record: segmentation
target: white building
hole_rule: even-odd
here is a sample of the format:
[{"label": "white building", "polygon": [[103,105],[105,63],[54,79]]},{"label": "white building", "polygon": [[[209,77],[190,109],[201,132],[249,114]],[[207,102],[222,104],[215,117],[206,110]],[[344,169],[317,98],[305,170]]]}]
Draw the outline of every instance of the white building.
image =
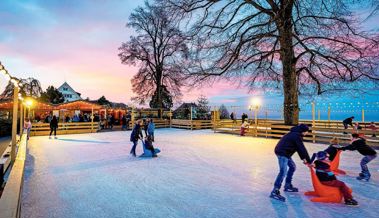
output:
[{"label": "white building", "polygon": [[65,99],[65,102],[70,102],[79,100],[83,100],[82,99],[80,96],[81,94],[77,92],[66,82],[63,83],[58,89],[58,91],[62,93]]}]

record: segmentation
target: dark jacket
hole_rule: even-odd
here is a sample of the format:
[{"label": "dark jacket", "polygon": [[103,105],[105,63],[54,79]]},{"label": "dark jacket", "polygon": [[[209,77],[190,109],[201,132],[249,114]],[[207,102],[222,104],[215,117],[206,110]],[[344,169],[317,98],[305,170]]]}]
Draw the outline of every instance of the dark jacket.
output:
[{"label": "dark jacket", "polygon": [[375,150],[366,144],[366,140],[362,138],[359,139],[355,141],[351,144],[347,146],[342,148],[342,150],[350,150],[352,151],[356,150],[361,154],[365,156],[368,155],[375,155],[378,153]]},{"label": "dark jacket", "polygon": [[141,129],[141,126],[138,124],[136,124],[133,128],[132,133],[131,131],[130,141],[134,142],[139,140],[140,139],[144,138],[143,137]]},{"label": "dark jacket", "polygon": [[351,116],[350,118],[347,118],[342,122],[346,124],[352,125],[353,118],[352,120]]},{"label": "dark jacket", "polygon": [[322,181],[332,181],[337,179],[334,174],[330,169],[330,165],[328,163],[318,160],[317,160],[314,162],[316,170],[316,174],[319,180]]},{"label": "dark jacket", "polygon": [[303,143],[302,132],[305,132],[309,129],[304,125],[297,125],[299,126],[292,127],[290,131],[290,132],[283,136],[276,146],[275,149],[275,154],[280,156],[284,156],[289,158],[296,152],[297,152],[302,160],[304,159],[308,162],[310,162],[310,158],[308,153]]},{"label": "dark jacket", "polygon": [[55,118],[53,118],[50,122],[50,128],[58,128],[58,120]]},{"label": "dark jacket", "polygon": [[330,161],[334,160],[335,157],[338,151],[339,150],[343,150],[340,148],[335,147],[334,143],[333,145],[332,143],[326,150],[325,148],[325,152],[329,154],[329,159]]}]

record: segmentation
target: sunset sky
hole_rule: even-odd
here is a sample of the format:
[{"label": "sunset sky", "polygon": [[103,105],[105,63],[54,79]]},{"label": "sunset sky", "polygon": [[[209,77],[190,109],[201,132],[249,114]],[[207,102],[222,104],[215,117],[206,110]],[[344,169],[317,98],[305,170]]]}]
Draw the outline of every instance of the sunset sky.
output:
[{"label": "sunset sky", "polygon": [[[59,87],[65,80],[85,98],[96,99],[103,95],[113,101],[129,103],[132,95],[130,80],[138,68],[121,64],[117,54],[121,43],[127,41],[133,30],[124,27],[133,8],[143,4],[143,0],[87,0],[75,1],[53,0],[46,1],[42,0],[1,0],[0,5],[0,60],[6,67],[12,75],[22,78],[33,77],[40,81],[45,90],[50,84]],[[183,101],[195,101],[200,94],[206,95],[213,104],[245,104],[251,96],[245,88],[240,88],[224,82],[205,88],[188,91],[184,90]],[[371,26],[376,23],[377,19],[373,19],[364,25]],[[4,80],[0,80],[0,90],[5,87]],[[369,99],[378,98],[377,94]]]},{"label": "sunset sky", "polygon": [[[1,0],[0,5],[0,60],[13,75],[21,78],[34,77],[40,81],[44,90],[48,85],[60,86],[65,80],[84,97],[96,99],[103,95],[112,101],[129,102],[132,95],[130,80],[138,68],[121,64],[120,60],[117,55],[121,43],[128,40],[132,30],[124,27],[132,10],[143,3],[143,0],[126,0],[104,1],[100,0],[88,1],[25,1]],[[237,90],[228,84],[219,84],[212,88],[198,90],[184,91],[183,101],[195,100],[201,93],[210,97],[224,95],[230,97],[236,96],[241,97],[247,94],[247,90]],[[4,79],[0,84],[1,89],[5,88]]]}]

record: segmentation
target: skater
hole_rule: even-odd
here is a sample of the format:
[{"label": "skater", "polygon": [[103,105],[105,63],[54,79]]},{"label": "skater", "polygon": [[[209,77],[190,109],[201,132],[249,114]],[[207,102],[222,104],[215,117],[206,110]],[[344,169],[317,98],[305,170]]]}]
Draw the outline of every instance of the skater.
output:
[{"label": "skater", "polygon": [[125,113],[122,117],[121,121],[122,123],[122,130],[125,130],[123,131],[127,130],[127,121]]},{"label": "skater", "polygon": [[345,129],[344,134],[347,134],[346,129],[348,129],[348,125],[351,125],[349,126],[353,127],[353,123],[352,125],[353,120],[355,117],[354,116],[347,118],[344,120],[343,119],[344,131]]},{"label": "skater", "polygon": [[32,125],[29,118],[26,118],[24,122],[24,129],[26,130],[27,136],[27,140],[29,140],[30,133],[32,126]]},{"label": "skater", "polygon": [[345,202],[346,205],[357,206],[358,202],[352,198],[354,197],[352,196],[348,186],[343,182],[338,180],[330,168],[330,162],[328,159],[328,153],[324,151],[319,151],[316,155],[317,160],[314,163],[316,171],[316,174],[318,178],[322,184],[327,186],[336,187],[342,192]]},{"label": "skater", "polygon": [[372,137],[376,137],[376,132],[378,128],[376,126],[374,122],[371,122],[368,128],[368,129],[372,130]]},{"label": "skater", "polygon": [[359,130],[362,130],[362,127],[358,124],[360,123],[356,122],[353,127],[355,133],[359,133]]},{"label": "skater", "polygon": [[50,127],[51,133],[50,131],[49,139],[51,139],[51,136],[54,131],[54,138],[57,139],[56,135],[56,131],[58,127],[58,120],[56,116],[54,115],[51,121],[50,122]]},{"label": "skater", "polygon": [[249,125],[247,121],[244,121],[241,126],[240,133],[241,136],[245,136],[245,135],[249,128]]},{"label": "skater", "polygon": [[145,143],[144,141],[146,149],[150,150],[152,154],[152,157],[158,157],[156,153],[155,154],[155,149],[152,143],[153,142],[152,137],[153,136],[149,135],[145,138]]},{"label": "skater", "polygon": [[134,127],[133,128],[132,133],[131,131],[130,141],[133,142],[133,145],[131,150],[130,153],[131,154],[135,157],[136,157],[136,148],[139,139],[143,139],[142,131],[141,130],[142,120],[137,120]]},{"label": "skater", "polygon": [[149,123],[147,129],[148,136],[150,136],[152,142],[154,142],[154,138],[155,124],[153,121],[153,119],[151,118]]},{"label": "skater", "polygon": [[371,175],[367,166],[368,163],[377,157],[377,152],[367,144],[365,139],[360,137],[358,133],[353,133],[352,136],[351,144],[347,146],[342,148],[342,150],[349,150],[353,151],[357,150],[358,152],[364,156],[361,161],[360,163],[361,167],[361,172],[357,178],[359,180],[364,180],[369,181]]},{"label": "skater", "polygon": [[339,144],[339,139],[337,137],[333,137],[330,142],[330,144],[328,148],[324,150],[327,154],[328,152],[329,160],[332,161],[333,161],[335,157],[337,154],[338,150],[342,150],[342,148],[343,146]]},{"label": "skater", "polygon": [[292,186],[292,178],[296,168],[295,162],[292,160],[291,156],[296,152],[298,153],[303,163],[309,165],[311,161],[308,153],[303,143],[303,138],[309,130],[308,126],[304,124],[300,124],[290,129],[290,132],[283,136],[276,146],[275,149],[275,153],[278,159],[279,167],[279,173],[275,181],[273,189],[269,197],[282,201],[286,201],[284,196],[280,195],[280,189],[283,181],[286,176],[284,190],[286,192],[298,192],[298,188]]},{"label": "skater", "polygon": [[149,120],[143,119],[143,127],[146,138],[148,136],[147,131],[149,123]]},{"label": "skater", "polygon": [[242,117],[242,122],[243,124],[248,117],[248,115],[244,113],[243,112],[241,119]]},{"label": "skater", "polygon": [[234,125],[236,122],[236,120],[234,112],[233,111],[230,115],[230,117]]}]

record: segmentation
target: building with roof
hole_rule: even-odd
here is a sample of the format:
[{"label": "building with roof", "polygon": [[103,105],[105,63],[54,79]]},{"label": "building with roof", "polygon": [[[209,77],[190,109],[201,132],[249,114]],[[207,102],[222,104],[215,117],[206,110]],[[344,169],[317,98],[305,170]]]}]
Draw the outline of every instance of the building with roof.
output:
[{"label": "building with roof", "polygon": [[71,102],[79,100],[82,100],[81,95],[81,94],[77,92],[66,82],[64,82],[58,89],[58,91],[62,93],[65,99],[65,102]]}]

